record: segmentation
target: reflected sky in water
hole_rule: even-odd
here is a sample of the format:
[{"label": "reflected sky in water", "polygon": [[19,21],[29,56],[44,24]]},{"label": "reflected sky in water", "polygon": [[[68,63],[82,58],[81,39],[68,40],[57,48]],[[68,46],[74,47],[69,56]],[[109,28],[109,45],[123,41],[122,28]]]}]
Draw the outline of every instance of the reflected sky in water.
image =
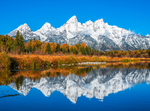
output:
[{"label": "reflected sky in water", "polygon": [[69,70],[69,74],[66,69],[60,70],[48,70],[44,71],[46,76],[42,76],[37,79],[34,79],[30,77],[24,76],[27,72],[26,71],[22,72],[17,72],[12,76],[13,80],[7,86],[5,85],[0,86],[0,111],[7,110],[14,111],[18,110],[19,111],[34,110],[38,111],[45,110],[86,110],[92,111],[90,110],[119,110],[142,111],[140,110],[148,111],[150,108],[150,70],[145,68],[144,69],[130,68],[94,68],[88,67],[90,68],[80,68]]}]

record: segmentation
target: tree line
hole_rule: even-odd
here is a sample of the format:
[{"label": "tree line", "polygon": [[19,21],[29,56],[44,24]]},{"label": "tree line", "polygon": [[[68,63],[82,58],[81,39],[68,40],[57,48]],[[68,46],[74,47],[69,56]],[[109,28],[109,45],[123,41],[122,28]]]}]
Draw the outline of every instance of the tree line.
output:
[{"label": "tree line", "polygon": [[15,38],[13,38],[8,35],[0,35],[0,52],[4,52],[14,54],[38,54],[42,55],[47,54],[67,54],[84,55],[92,55],[103,56],[120,57],[148,57],[150,56],[150,52],[149,48],[148,50],[140,49],[142,50],[127,50],[129,51],[114,50],[105,52],[97,50],[95,50],[88,46],[84,43],[80,44],[76,44],[71,46],[68,45],[70,44],[65,43],[61,45],[59,43],[55,43],[41,42],[40,40],[33,38],[35,39],[28,41],[30,42],[24,42],[23,35],[18,32],[20,31],[17,31]]},{"label": "tree line", "polygon": [[8,35],[0,35],[0,52],[4,52],[14,54],[32,54],[30,53],[35,54],[53,54],[57,53],[70,54],[70,53],[78,55],[77,54],[87,55],[91,55],[91,54],[93,50],[93,49],[88,46],[87,47],[85,43],[72,45],[73,46],[69,46],[69,44],[65,43],[61,45],[58,42],[57,44],[55,43],[41,42],[40,40],[33,38],[35,39],[28,41],[30,42],[24,42],[23,35],[18,32],[20,31],[17,31],[17,33],[15,37],[16,38],[13,38]]}]

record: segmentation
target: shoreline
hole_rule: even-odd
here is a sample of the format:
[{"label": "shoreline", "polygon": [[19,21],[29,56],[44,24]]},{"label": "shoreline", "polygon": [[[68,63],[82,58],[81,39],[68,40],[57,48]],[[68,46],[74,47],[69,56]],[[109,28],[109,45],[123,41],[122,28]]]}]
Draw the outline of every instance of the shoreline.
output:
[{"label": "shoreline", "polygon": [[26,67],[35,68],[47,68],[51,67],[66,66],[89,65],[101,65],[105,64],[110,63],[127,62],[125,63],[131,62],[135,62],[133,63],[140,62],[150,62],[150,58],[139,58],[121,57],[112,57],[114,58],[107,56],[92,56],[74,55],[11,55],[3,53],[4,54],[0,54],[0,66],[1,68],[5,67],[13,69],[16,68],[22,68]]}]

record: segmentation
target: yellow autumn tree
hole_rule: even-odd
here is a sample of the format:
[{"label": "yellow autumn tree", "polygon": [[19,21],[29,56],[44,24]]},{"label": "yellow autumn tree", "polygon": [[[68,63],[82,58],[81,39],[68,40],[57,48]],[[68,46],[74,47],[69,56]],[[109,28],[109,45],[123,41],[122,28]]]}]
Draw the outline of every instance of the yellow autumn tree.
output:
[{"label": "yellow autumn tree", "polygon": [[41,51],[44,53],[45,53],[46,47],[48,43],[43,43],[41,47]]},{"label": "yellow autumn tree", "polygon": [[54,43],[50,43],[50,45],[53,55],[55,53],[56,49],[56,44]]},{"label": "yellow autumn tree", "polygon": [[41,41],[37,39],[36,42],[36,47],[39,48],[42,44],[42,42]]},{"label": "yellow autumn tree", "polygon": [[81,48],[82,47],[86,48],[86,44],[84,42],[81,44]]},{"label": "yellow autumn tree", "polygon": [[60,47],[63,53],[68,53],[69,47],[70,46],[66,43],[65,43],[60,46]]},{"label": "yellow autumn tree", "polygon": [[77,54],[78,52],[77,51],[77,47],[74,45],[69,47],[69,51],[73,53],[73,54]]}]

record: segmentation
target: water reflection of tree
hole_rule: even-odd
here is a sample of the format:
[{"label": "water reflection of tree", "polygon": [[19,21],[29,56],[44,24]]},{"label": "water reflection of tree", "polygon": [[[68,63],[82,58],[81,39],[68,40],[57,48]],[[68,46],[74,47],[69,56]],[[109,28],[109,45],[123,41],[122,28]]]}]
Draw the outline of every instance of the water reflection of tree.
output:
[{"label": "water reflection of tree", "polygon": [[10,69],[4,68],[2,69],[0,69],[0,85],[5,85],[3,84],[7,85],[11,83],[12,82],[12,78],[11,77],[12,73]]},{"label": "water reflection of tree", "polygon": [[83,77],[87,76],[85,75],[87,74],[93,70],[92,67],[85,67],[87,68],[82,68],[76,69],[78,70],[74,73],[77,75],[81,75]]},{"label": "water reflection of tree", "polygon": [[46,72],[46,75],[49,77],[51,74],[51,72]]},{"label": "water reflection of tree", "polygon": [[52,78],[57,76],[58,78],[60,75],[64,76],[68,76],[70,74],[80,75],[84,77],[85,77],[87,73],[88,73],[92,70],[94,69],[91,67],[62,67],[64,68],[51,69],[42,71],[41,73],[42,75],[46,75],[47,77],[51,77]]},{"label": "water reflection of tree", "polygon": [[93,66],[89,67],[66,67],[51,69],[40,71],[30,70],[32,71],[21,71],[11,72],[11,70],[9,69],[0,69],[0,85],[8,85],[14,81],[18,89],[22,86],[24,78],[30,78],[30,79],[35,81],[41,79],[41,77],[51,77],[51,78],[63,76],[68,76],[69,74],[73,74],[84,77],[93,70],[95,70],[99,68],[104,69],[105,73],[102,72],[102,74],[107,74],[108,71],[110,72],[111,70],[107,70],[107,68],[116,69],[122,69],[126,68],[131,69],[131,68],[138,69],[150,69],[150,63],[146,63],[144,62],[142,63],[109,63],[104,67]]},{"label": "water reflection of tree", "polygon": [[129,68],[142,69],[150,69],[150,63],[146,62],[138,62],[136,63],[111,63],[105,64],[108,66],[106,67],[117,69],[115,68],[120,68],[118,69],[123,68]]},{"label": "water reflection of tree", "polygon": [[24,85],[23,84],[24,77],[23,76],[19,76],[21,77],[16,78],[15,82],[17,89],[18,91],[20,87],[20,86]]}]

